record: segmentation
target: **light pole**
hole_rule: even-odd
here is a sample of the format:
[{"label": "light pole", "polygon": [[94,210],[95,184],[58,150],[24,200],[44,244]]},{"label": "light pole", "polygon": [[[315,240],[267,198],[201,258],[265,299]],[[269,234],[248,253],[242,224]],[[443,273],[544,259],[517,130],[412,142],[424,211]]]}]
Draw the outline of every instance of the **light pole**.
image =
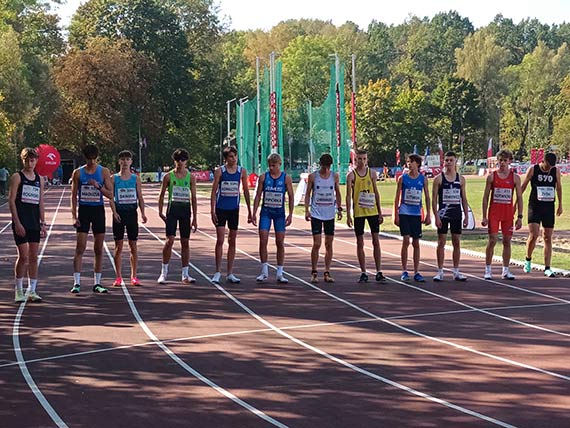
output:
[{"label": "light pole", "polygon": [[233,99],[226,101],[227,109],[227,139],[226,139],[228,147],[230,144],[230,104],[235,101],[236,101],[237,98],[233,98]]},{"label": "light pole", "polygon": [[[240,132],[239,139],[240,137],[238,151],[239,149],[239,159],[241,163],[243,160],[243,132],[244,134],[243,126],[244,122],[243,118],[244,114],[244,105],[248,98],[248,96],[239,99],[240,117]],[[237,144],[237,140],[236,138],[236,142]]]}]

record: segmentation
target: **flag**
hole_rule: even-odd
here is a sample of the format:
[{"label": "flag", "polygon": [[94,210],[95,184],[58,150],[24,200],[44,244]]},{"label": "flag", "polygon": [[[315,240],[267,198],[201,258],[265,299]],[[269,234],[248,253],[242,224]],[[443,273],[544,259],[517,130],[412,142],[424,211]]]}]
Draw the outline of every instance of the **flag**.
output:
[{"label": "flag", "polygon": [[424,157],[426,157],[430,155],[430,150],[429,146],[426,146],[425,151]]},{"label": "flag", "polygon": [[418,154],[417,146],[415,143],[413,149],[413,154]]},{"label": "flag", "polygon": [[487,157],[489,158],[493,157],[492,136],[489,140],[488,145],[487,153]]}]

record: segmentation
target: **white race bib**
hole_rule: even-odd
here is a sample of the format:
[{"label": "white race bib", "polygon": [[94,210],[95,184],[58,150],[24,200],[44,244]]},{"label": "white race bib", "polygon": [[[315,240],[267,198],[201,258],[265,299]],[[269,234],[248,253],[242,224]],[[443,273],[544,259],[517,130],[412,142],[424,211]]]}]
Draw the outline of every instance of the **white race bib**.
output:
[{"label": "white race bib", "polygon": [[404,204],[417,206],[421,205],[421,190],[419,189],[407,188],[409,189],[405,189],[404,196]]},{"label": "white race bib", "polygon": [[456,205],[461,203],[461,189],[457,188],[449,188],[447,189],[443,189],[442,196],[442,203],[446,205]]},{"label": "white race bib", "polygon": [[550,186],[546,187],[541,186],[537,186],[537,197],[538,201],[545,202],[554,202],[555,198],[555,188]]},{"label": "white race bib", "polygon": [[80,200],[84,202],[100,202],[101,198],[101,191],[94,186],[85,184],[82,184],[80,190]]},{"label": "white race bib", "polygon": [[334,191],[332,190],[320,190],[316,192],[315,193],[314,202],[316,206],[325,207],[329,207],[334,206],[335,202],[335,198]]},{"label": "white race bib", "polygon": [[118,188],[117,191],[117,199],[119,204],[133,204],[137,202],[137,199],[136,188]]},{"label": "white race bib", "polygon": [[172,202],[176,202],[189,203],[190,201],[190,189],[189,187],[179,186],[173,186],[172,189]]},{"label": "white race bib", "polygon": [[239,181],[222,181],[220,187],[220,193],[222,197],[235,197],[239,196]]},{"label": "white race bib", "polygon": [[495,188],[493,194],[493,202],[499,204],[511,204],[512,202],[512,189],[508,188]]},{"label": "white race bib", "polygon": [[22,189],[21,202],[31,204],[36,204],[36,205],[40,203],[40,187],[24,184],[23,183]]},{"label": "white race bib", "polygon": [[359,198],[358,203],[359,207],[365,209],[370,209],[375,207],[375,195],[374,193],[364,192],[360,192],[359,194]]},{"label": "white race bib", "polygon": [[265,191],[264,200],[264,206],[268,208],[282,208],[283,204],[283,193],[279,192],[269,191]]}]

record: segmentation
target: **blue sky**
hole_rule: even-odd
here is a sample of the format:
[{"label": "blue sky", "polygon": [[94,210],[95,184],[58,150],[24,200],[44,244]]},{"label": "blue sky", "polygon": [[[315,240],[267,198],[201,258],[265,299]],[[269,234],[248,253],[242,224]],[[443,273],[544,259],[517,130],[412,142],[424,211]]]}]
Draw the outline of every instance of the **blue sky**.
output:
[{"label": "blue sky", "polygon": [[[218,0],[222,16],[231,18],[231,28],[241,30],[258,28],[267,30],[282,20],[300,18],[315,18],[332,21],[336,25],[340,25],[349,20],[359,25],[362,29],[366,29],[369,22],[374,19],[389,24],[397,24],[403,22],[410,14],[430,17],[441,11],[455,10],[461,15],[469,18],[476,27],[485,26],[499,13],[518,22],[526,17],[536,18],[547,24],[560,23],[570,20],[570,0],[469,0],[397,0],[388,2],[381,0],[279,0],[275,1],[259,0]],[[83,0],[68,0],[67,3],[55,9],[62,18],[66,26],[71,16]]]}]

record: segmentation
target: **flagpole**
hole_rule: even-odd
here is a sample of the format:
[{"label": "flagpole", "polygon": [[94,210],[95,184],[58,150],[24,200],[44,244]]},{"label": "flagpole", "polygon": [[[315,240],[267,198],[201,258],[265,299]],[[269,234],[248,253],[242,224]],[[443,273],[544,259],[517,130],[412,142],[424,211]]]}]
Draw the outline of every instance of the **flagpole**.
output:
[{"label": "flagpole", "polygon": [[140,122],[139,120],[138,134],[139,152],[139,174],[142,174],[142,146],[141,129]]}]

